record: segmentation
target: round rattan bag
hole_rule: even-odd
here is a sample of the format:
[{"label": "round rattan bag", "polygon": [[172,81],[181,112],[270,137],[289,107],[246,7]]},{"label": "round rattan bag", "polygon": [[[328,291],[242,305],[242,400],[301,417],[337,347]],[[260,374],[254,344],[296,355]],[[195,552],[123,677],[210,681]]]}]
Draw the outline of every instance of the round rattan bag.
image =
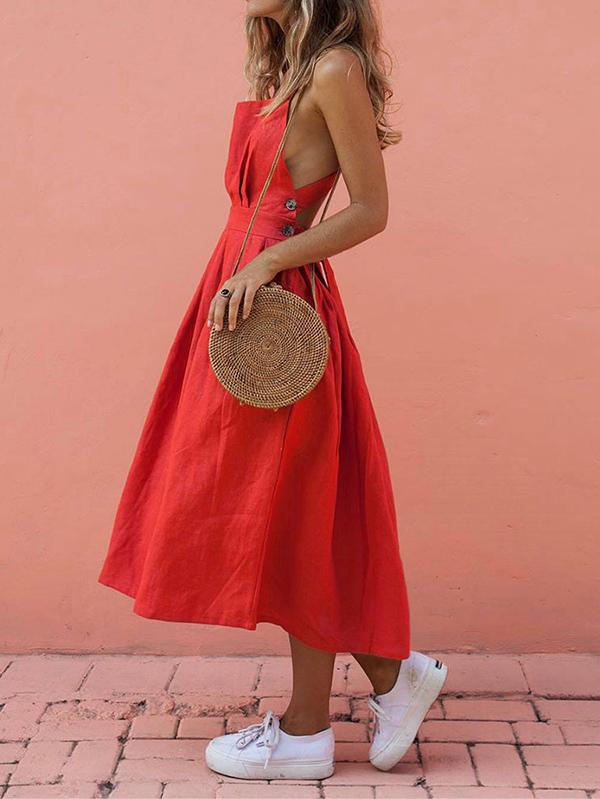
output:
[{"label": "round rattan bag", "polygon": [[211,328],[208,352],[213,371],[225,389],[245,404],[257,407],[274,409],[292,404],[303,397],[315,387],[323,375],[329,356],[330,337],[320,317],[313,307],[301,297],[275,283],[262,285],[256,292],[250,313],[244,321],[241,316],[241,304],[234,331],[229,331],[226,309],[222,330]]}]

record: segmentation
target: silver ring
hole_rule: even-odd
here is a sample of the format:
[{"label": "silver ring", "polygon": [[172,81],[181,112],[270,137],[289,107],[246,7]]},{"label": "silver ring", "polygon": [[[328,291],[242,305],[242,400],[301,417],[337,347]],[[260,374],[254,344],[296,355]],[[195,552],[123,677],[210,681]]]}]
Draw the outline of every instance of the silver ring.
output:
[{"label": "silver ring", "polygon": [[227,288],[223,288],[222,290],[221,288],[220,294],[225,297],[229,297],[231,293],[231,291]]}]

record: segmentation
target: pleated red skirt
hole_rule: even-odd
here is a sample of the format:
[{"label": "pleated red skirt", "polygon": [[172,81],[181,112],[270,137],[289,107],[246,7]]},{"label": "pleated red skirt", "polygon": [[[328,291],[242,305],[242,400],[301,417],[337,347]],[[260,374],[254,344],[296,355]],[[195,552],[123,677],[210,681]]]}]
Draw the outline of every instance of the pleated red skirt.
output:
[{"label": "pleated red skirt", "polygon": [[[256,199],[263,185],[285,125],[289,100],[266,118],[256,115],[263,101],[242,101],[236,105],[224,182],[232,203],[229,217],[176,334],[148,412],[119,503],[107,553],[97,580],[134,598],[133,612],[146,618],[256,629],[257,622],[273,622],[309,645],[334,652],[358,652],[405,659],[409,653],[409,608],[398,539],[393,492],[385,449],[355,343],[350,331],[330,261],[326,260],[317,275],[318,309],[332,339],[327,369],[316,388],[295,404],[275,411],[243,405],[221,387],[209,365],[207,317],[210,300],[230,274]],[[281,157],[244,252],[240,269],[266,247],[303,229],[296,223],[297,212],[325,197],[334,175],[296,190]],[[307,265],[281,272],[275,280],[312,303]]]}]

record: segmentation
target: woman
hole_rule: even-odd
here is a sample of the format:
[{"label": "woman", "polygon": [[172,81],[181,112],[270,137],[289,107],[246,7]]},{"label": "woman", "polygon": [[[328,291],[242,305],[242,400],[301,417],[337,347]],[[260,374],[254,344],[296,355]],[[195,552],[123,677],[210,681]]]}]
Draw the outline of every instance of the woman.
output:
[{"label": "woman", "polygon": [[[174,340],[149,412],[122,496],[100,581],[135,598],[134,612],[147,618],[254,628],[259,621],[278,624],[290,634],[294,687],[289,705],[280,720],[269,711],[261,723],[211,740],[205,753],[209,767],[223,774],[252,778],[321,779],[333,773],[334,741],[328,711],[335,652],[351,652],[373,683],[370,705],[377,719],[369,759],[379,769],[389,769],[404,755],[444,682],[447,666],[409,648],[409,614],[387,458],[355,344],[328,258],[384,230],[387,218],[387,190],[381,149],[400,138],[386,123],[384,108],[390,92],[382,67],[377,21],[370,0],[247,0],[248,75],[256,98],[236,104],[224,180],[232,203],[228,220]],[[209,328],[235,330],[249,316],[258,287],[274,281],[311,302],[310,264],[321,261],[316,277],[317,307],[330,336],[330,353],[324,375],[314,389],[296,403],[276,411],[240,404],[216,379],[208,357]],[[348,189],[351,204],[311,228],[312,221],[341,171]],[[255,219],[239,270],[231,274],[255,205],[289,121],[287,143]],[[365,267],[365,290],[381,298]]]}]

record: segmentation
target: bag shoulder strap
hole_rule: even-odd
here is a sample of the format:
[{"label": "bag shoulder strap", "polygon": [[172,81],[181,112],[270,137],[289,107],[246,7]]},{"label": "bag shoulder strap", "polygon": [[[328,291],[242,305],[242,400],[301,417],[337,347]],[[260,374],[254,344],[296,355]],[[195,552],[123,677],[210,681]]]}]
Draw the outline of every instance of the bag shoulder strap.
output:
[{"label": "bag shoulder strap", "polygon": [[[237,270],[247,244],[248,239],[260,207],[271,181],[279,159],[281,157],[290,128],[290,123],[294,114],[303,90],[302,88],[291,99],[289,111],[284,130],[268,173],[250,219],[248,225],[240,250],[236,258],[231,274],[232,277]],[[319,224],[323,221],[341,173],[339,168],[320,216],[319,220]],[[311,288],[315,309],[317,308],[316,292],[315,285],[315,264],[311,262]]]}]

